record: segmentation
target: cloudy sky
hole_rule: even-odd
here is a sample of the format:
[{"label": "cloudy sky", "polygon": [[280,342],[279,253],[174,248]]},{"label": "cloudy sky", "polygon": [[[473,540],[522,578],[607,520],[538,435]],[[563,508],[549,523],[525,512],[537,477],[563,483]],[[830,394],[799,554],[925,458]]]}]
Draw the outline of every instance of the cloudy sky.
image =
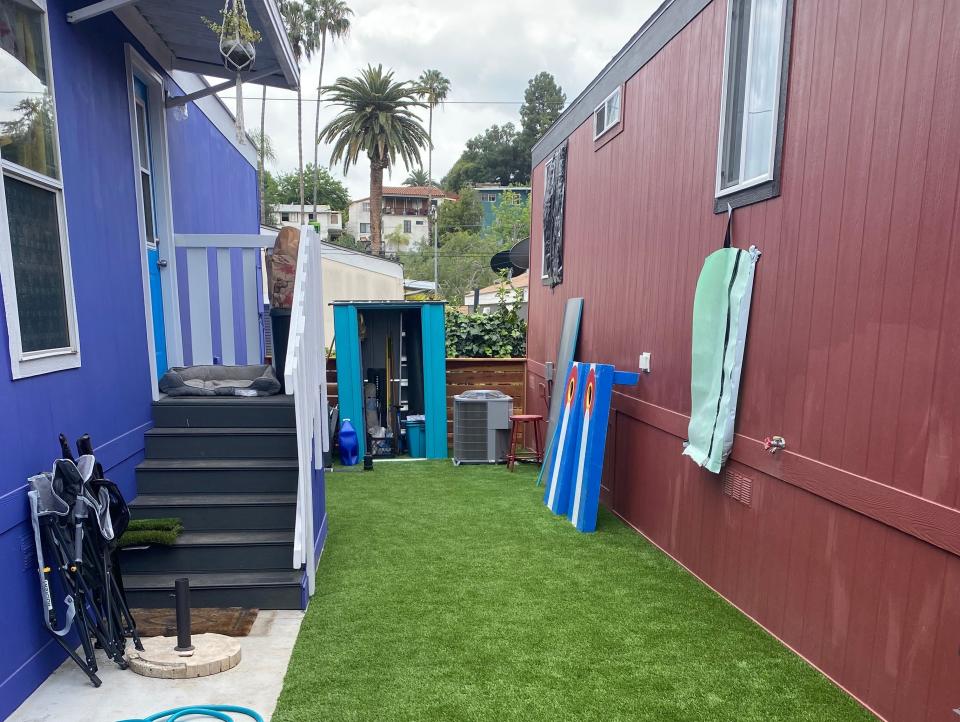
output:
[{"label": "cloudy sky", "polygon": [[[551,71],[571,102],[659,4],[660,0],[530,0],[519,2],[467,3],[456,0],[347,0],[355,13],[350,36],[328,48],[323,83],[332,83],[337,76],[352,75],[369,62],[394,69],[398,79],[414,79],[426,68],[437,68],[450,79],[452,88],[448,101],[434,116],[434,177],[440,180],[459,156],[466,140],[492,125],[512,121],[519,126],[518,112],[528,80],[541,70]],[[292,170],[297,166],[295,93],[270,88],[268,92],[266,132],[272,139],[277,158],[271,170]],[[319,63],[318,56],[303,66],[305,161],[312,160],[312,148],[308,145],[313,126]],[[368,195],[368,166],[364,163],[343,178],[341,167],[332,171],[346,183],[353,199]],[[244,110],[248,129],[259,128],[260,86],[247,86]],[[385,183],[399,185],[406,176],[405,168],[396,168]],[[331,107],[321,107],[321,126],[337,112]],[[321,166],[329,165],[329,149],[321,146],[319,154]]]}]

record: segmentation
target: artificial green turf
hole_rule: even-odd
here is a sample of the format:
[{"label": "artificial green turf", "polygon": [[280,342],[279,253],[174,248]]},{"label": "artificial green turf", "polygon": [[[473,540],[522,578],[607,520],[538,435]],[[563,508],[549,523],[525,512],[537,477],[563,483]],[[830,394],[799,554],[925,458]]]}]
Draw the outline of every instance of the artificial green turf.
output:
[{"label": "artificial green turf", "polygon": [[168,546],[173,545],[184,529],[180,518],[154,518],[152,519],[140,519],[130,520],[127,528],[118,541],[119,548],[157,544]]},{"label": "artificial green turf", "polygon": [[502,467],[454,467],[448,462],[380,462],[372,473],[328,473],[329,535],[317,575],[317,587],[297,641],[273,721],[308,722],[326,720],[727,720],[745,721],[873,719],[858,704],[619,520],[601,509],[597,533],[585,536],[543,507],[533,468],[522,467],[512,475]]}]

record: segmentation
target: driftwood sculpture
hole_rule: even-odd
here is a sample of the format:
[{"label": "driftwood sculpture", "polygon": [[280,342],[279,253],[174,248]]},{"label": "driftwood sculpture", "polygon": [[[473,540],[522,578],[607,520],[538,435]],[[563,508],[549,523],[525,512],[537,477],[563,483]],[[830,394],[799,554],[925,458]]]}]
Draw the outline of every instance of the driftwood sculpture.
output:
[{"label": "driftwood sculpture", "polygon": [[293,297],[297,260],[300,238],[299,229],[292,227],[284,227],[278,234],[273,250],[268,259],[268,280],[270,296],[270,304],[273,309],[291,309]]}]

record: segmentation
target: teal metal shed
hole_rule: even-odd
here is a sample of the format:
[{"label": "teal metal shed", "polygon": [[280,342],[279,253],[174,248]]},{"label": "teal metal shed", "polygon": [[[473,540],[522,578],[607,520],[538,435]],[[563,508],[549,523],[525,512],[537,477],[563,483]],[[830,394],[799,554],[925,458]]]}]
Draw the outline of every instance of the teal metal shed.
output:
[{"label": "teal metal shed", "polygon": [[446,358],[444,301],[342,301],[333,303],[339,411],[339,419],[350,419],[358,433],[361,457],[366,453],[367,440],[365,431],[371,424],[370,405],[365,409],[364,382],[376,383],[378,392],[379,417],[389,429],[393,420],[392,408],[402,400],[410,414],[422,414],[424,418],[426,457],[433,459],[447,458]]}]

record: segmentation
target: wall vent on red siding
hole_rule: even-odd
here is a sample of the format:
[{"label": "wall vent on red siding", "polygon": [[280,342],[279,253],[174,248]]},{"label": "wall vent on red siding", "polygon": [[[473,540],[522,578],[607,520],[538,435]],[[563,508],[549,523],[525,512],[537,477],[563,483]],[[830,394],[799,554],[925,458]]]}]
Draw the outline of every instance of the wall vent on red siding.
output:
[{"label": "wall vent on red siding", "polygon": [[747,506],[750,506],[752,491],[752,480],[748,477],[738,472],[728,468],[724,472],[724,477],[723,490],[725,494]]}]

